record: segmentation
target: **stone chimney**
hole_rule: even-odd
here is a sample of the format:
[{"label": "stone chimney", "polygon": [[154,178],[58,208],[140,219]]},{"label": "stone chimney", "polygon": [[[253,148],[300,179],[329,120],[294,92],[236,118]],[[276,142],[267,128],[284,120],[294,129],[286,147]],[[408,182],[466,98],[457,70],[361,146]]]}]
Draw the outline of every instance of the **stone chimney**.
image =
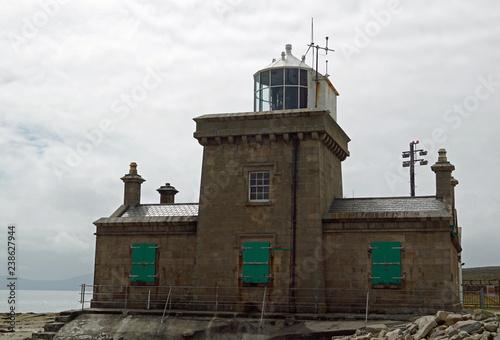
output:
[{"label": "stone chimney", "polygon": [[171,204],[175,203],[175,196],[178,192],[179,191],[174,188],[176,187],[171,186],[170,183],[166,183],[165,186],[162,186],[158,189],[157,190],[160,194],[160,203],[163,204]]},{"label": "stone chimney", "polygon": [[137,172],[137,164],[134,162],[130,163],[130,168],[129,173],[122,177],[121,179],[124,183],[124,205],[135,205],[140,204],[141,190],[141,184],[145,181]]},{"label": "stone chimney", "polygon": [[454,188],[458,183],[458,181],[452,177],[452,172],[455,168],[455,166],[448,162],[445,149],[439,149],[438,154],[438,160],[431,168],[436,174],[436,196],[442,198],[444,203],[446,204],[449,210],[454,210]]}]

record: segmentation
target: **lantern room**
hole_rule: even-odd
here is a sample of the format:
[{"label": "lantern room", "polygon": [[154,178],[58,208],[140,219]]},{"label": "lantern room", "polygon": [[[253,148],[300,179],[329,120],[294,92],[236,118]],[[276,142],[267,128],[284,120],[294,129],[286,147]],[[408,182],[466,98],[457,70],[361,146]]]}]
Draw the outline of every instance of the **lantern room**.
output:
[{"label": "lantern room", "polygon": [[261,70],[254,74],[254,112],[293,109],[316,108],[321,108],[329,110],[332,116],[336,121],[336,97],[338,93],[329,80],[327,75],[323,75],[313,69],[305,63],[305,56],[299,59],[292,55],[292,44],[286,44],[286,51],[282,52],[280,60],[273,59],[273,62]]}]

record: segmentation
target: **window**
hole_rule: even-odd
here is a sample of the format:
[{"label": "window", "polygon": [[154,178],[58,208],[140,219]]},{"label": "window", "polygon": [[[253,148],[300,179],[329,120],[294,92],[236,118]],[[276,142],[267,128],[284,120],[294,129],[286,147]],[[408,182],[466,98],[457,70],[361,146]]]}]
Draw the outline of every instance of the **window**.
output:
[{"label": "window", "polygon": [[242,249],[243,255],[242,278],[242,283],[268,283],[270,277],[269,272],[270,250],[270,242],[245,242]]},{"label": "window", "polygon": [[282,110],[287,109],[307,108],[308,78],[308,70],[297,68],[273,68],[273,69],[260,72],[254,76],[254,111]]},{"label": "window", "polygon": [[402,280],[401,269],[401,250],[402,248],[400,242],[372,242],[372,284],[377,285],[400,285]]},{"label": "window", "polygon": [[249,201],[254,202],[265,202],[269,201],[270,183],[270,174],[268,170],[264,172],[249,172]]},{"label": "window", "polygon": [[156,254],[157,244],[133,244],[131,248],[132,248],[132,265],[131,282],[143,282],[141,283],[155,282],[156,276]]}]

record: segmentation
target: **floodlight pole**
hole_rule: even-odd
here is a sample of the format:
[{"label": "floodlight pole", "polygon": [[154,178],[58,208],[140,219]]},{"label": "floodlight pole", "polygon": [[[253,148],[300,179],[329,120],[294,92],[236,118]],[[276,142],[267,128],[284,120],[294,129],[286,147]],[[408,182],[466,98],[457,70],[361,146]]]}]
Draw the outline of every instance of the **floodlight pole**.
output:
[{"label": "floodlight pole", "polygon": [[415,154],[420,151],[420,155],[426,155],[427,151],[420,149],[416,150],[415,145],[419,143],[418,139],[415,143],[413,140],[409,145],[410,151],[403,151],[403,158],[410,157],[410,161],[406,162],[403,162],[403,167],[410,166],[410,193],[411,197],[415,197],[415,163],[420,161],[420,165],[426,165],[427,161],[423,159],[416,159]]}]

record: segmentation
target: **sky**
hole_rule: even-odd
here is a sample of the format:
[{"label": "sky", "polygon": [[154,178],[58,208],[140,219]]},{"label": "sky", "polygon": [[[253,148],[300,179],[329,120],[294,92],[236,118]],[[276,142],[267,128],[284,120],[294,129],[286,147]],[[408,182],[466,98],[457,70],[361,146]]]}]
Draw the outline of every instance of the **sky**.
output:
[{"label": "sky", "polygon": [[[253,110],[253,74],[276,59],[290,42],[294,56],[301,58],[311,40],[324,47],[327,35],[332,52],[320,58],[319,72],[325,73],[327,59],[329,78],[339,92],[337,121],[350,138],[350,156],[343,164],[344,197],[379,197],[410,196],[408,168],[401,167],[402,151],[408,150],[410,142],[419,140],[418,147],[427,150],[428,165],[416,167],[416,195],[435,195],[435,175],[429,167],[436,162],[438,148],[445,148],[458,182],[456,197],[465,268],[500,265],[500,186],[497,171],[500,167],[500,157],[494,140],[500,131],[500,26],[498,22],[500,3],[494,0],[469,1],[301,0],[294,1],[272,0],[188,0],[178,1],[90,0],[77,2],[65,0],[21,1],[5,0],[0,13],[0,252],[5,257],[0,268],[6,275],[8,226],[15,225],[17,276],[33,279],[63,279],[93,272],[95,219],[111,215],[123,201],[123,184],[120,178],[128,172],[130,162],[136,162],[143,179],[141,203],[160,203],[156,189],[168,182],[179,190],[175,202],[198,202],[202,155],[202,148],[192,136],[196,126],[192,118],[209,113],[245,112]],[[312,36],[310,19],[314,18],[314,31]],[[313,63],[309,51],[306,62]]]}]

